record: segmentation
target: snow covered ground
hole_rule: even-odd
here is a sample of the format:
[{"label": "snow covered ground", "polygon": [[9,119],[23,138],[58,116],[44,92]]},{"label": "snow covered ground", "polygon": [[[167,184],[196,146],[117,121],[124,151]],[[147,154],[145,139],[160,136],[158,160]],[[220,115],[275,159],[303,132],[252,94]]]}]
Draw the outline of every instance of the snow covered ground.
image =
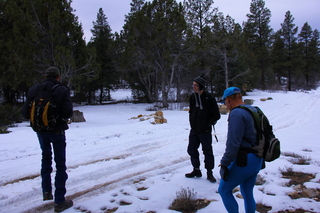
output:
[{"label": "snow covered ground", "polygon": [[[164,116],[169,123],[152,125],[152,119],[144,121],[130,118],[140,115],[150,115],[155,111],[145,111],[153,105],[124,103],[123,104],[92,106],[79,106],[74,108],[83,112],[86,122],[70,124],[70,128],[67,132],[67,162],[69,178],[67,182],[67,197],[73,199],[75,206],[64,212],[104,212],[108,209],[118,207],[117,213],[155,212],[160,213],[176,212],[168,208],[176,197],[176,192],[186,189],[194,190],[198,199],[213,200],[208,206],[198,211],[198,213],[226,212],[217,190],[220,179],[218,165],[225,148],[228,115],[222,115],[216,126],[216,132],[219,142],[213,141],[215,163],[214,176],[218,179],[218,183],[210,183],[205,177],[192,179],[185,178],[184,174],[193,170],[186,151],[188,142],[189,127],[187,111],[175,110],[164,110]],[[306,183],[305,186],[320,189],[320,142],[319,138],[320,122],[320,89],[307,92],[277,92],[273,93],[258,91],[250,92],[245,98],[255,99],[254,105],[259,106],[266,114],[274,127],[275,134],[280,139],[283,152],[292,152],[310,158],[310,165],[295,165],[290,162],[291,158],[283,155],[275,161],[267,164],[267,168],[260,171],[260,175],[267,183],[254,187],[256,201],[272,208],[271,213],[286,209],[302,209],[320,213],[320,203],[308,198],[303,198],[292,200],[286,193],[294,191],[293,187],[289,187],[285,185],[290,179],[283,179],[279,169],[291,168],[295,171],[315,174],[315,178]],[[53,212],[53,201],[42,201],[40,170],[41,153],[36,135],[26,122],[17,125],[18,127],[10,128],[11,134],[0,134],[0,212]],[[126,91],[118,90],[112,97],[118,100],[130,97]],[[240,212],[244,212],[243,199],[237,198],[240,208]],[[272,97],[273,100],[260,101],[260,98]]]}]

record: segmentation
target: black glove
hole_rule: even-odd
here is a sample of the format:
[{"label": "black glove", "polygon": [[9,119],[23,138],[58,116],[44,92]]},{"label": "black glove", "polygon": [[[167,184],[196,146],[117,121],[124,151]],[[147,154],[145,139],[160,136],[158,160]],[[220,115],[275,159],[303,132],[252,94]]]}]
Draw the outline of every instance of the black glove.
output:
[{"label": "black glove", "polygon": [[220,171],[220,175],[223,180],[226,181],[228,180],[227,175],[228,177],[228,171],[229,173],[228,168],[228,167],[221,165]]}]

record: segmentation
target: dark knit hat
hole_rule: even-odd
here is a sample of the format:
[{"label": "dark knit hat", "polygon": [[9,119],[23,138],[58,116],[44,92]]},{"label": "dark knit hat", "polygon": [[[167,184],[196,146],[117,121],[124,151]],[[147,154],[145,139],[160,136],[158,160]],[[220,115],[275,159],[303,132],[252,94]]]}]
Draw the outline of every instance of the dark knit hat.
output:
[{"label": "dark knit hat", "polygon": [[203,76],[200,76],[196,77],[193,81],[199,84],[199,89],[202,90],[205,88],[206,84],[206,78]]},{"label": "dark knit hat", "polygon": [[49,67],[45,72],[45,76],[46,78],[51,77],[55,78],[60,75],[60,72],[58,68],[56,67]]}]

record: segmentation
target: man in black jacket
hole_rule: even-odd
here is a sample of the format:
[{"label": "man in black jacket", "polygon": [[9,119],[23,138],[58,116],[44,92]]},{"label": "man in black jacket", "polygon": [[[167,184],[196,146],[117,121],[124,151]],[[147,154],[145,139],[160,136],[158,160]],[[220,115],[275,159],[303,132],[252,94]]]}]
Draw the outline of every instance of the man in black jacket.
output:
[{"label": "man in black jacket", "polygon": [[205,167],[207,171],[207,179],[211,182],[216,182],[216,180],[213,176],[212,170],[214,167],[214,157],[212,147],[212,126],[221,118],[218,106],[214,97],[205,90],[206,80],[203,76],[197,76],[193,81],[193,87],[194,93],[190,97],[190,103],[189,120],[191,128],[189,136],[189,142],[187,151],[191,158],[191,163],[193,167],[193,171],[184,175],[189,178],[197,177],[201,177],[202,175],[200,168],[200,162],[198,149],[201,143],[203,153],[205,158],[204,161]]},{"label": "man in black jacket", "polygon": [[66,143],[65,130],[68,130],[67,120],[72,117],[73,111],[73,107],[70,98],[70,89],[62,85],[59,81],[60,78],[59,69],[55,67],[49,67],[45,73],[46,78],[41,84],[31,87],[28,92],[27,99],[21,110],[22,115],[26,118],[30,120],[30,104],[35,98],[40,89],[44,89],[51,90],[55,85],[59,84],[52,92],[52,97],[57,107],[59,117],[56,125],[53,130],[48,130],[36,132],[38,137],[42,153],[41,174],[42,182],[43,200],[53,200],[51,180],[52,164],[52,148],[53,146],[54,160],[56,164],[55,188],[54,197],[55,207],[55,212],[60,212],[72,206],[73,204],[72,200],[65,200],[66,189],[65,186],[68,176],[66,172]]}]

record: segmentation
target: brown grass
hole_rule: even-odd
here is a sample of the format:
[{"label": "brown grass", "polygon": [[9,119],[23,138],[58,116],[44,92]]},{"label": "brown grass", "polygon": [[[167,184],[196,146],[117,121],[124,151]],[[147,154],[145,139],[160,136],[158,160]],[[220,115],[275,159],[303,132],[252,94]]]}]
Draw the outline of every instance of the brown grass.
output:
[{"label": "brown grass", "polygon": [[176,192],[176,197],[172,204],[170,205],[169,209],[170,209],[182,212],[183,213],[194,213],[198,210],[204,208],[209,205],[211,201],[204,199],[196,199],[196,191],[195,193],[193,188],[191,191],[188,187],[187,189],[183,189],[180,191]]},{"label": "brown grass", "polygon": [[284,152],[281,154],[287,157],[291,157],[293,159],[289,159],[289,163],[290,162],[294,164],[301,165],[310,165],[311,159],[310,157],[303,156],[299,154],[292,152]]},{"label": "brown grass", "polygon": [[283,170],[284,169],[279,169],[282,175],[282,178],[289,179],[290,179],[289,183],[285,185],[289,187],[291,187],[289,186],[301,184],[302,186],[305,182],[309,182],[310,180],[315,178],[315,175],[313,174],[300,172],[296,172],[290,167]]}]

